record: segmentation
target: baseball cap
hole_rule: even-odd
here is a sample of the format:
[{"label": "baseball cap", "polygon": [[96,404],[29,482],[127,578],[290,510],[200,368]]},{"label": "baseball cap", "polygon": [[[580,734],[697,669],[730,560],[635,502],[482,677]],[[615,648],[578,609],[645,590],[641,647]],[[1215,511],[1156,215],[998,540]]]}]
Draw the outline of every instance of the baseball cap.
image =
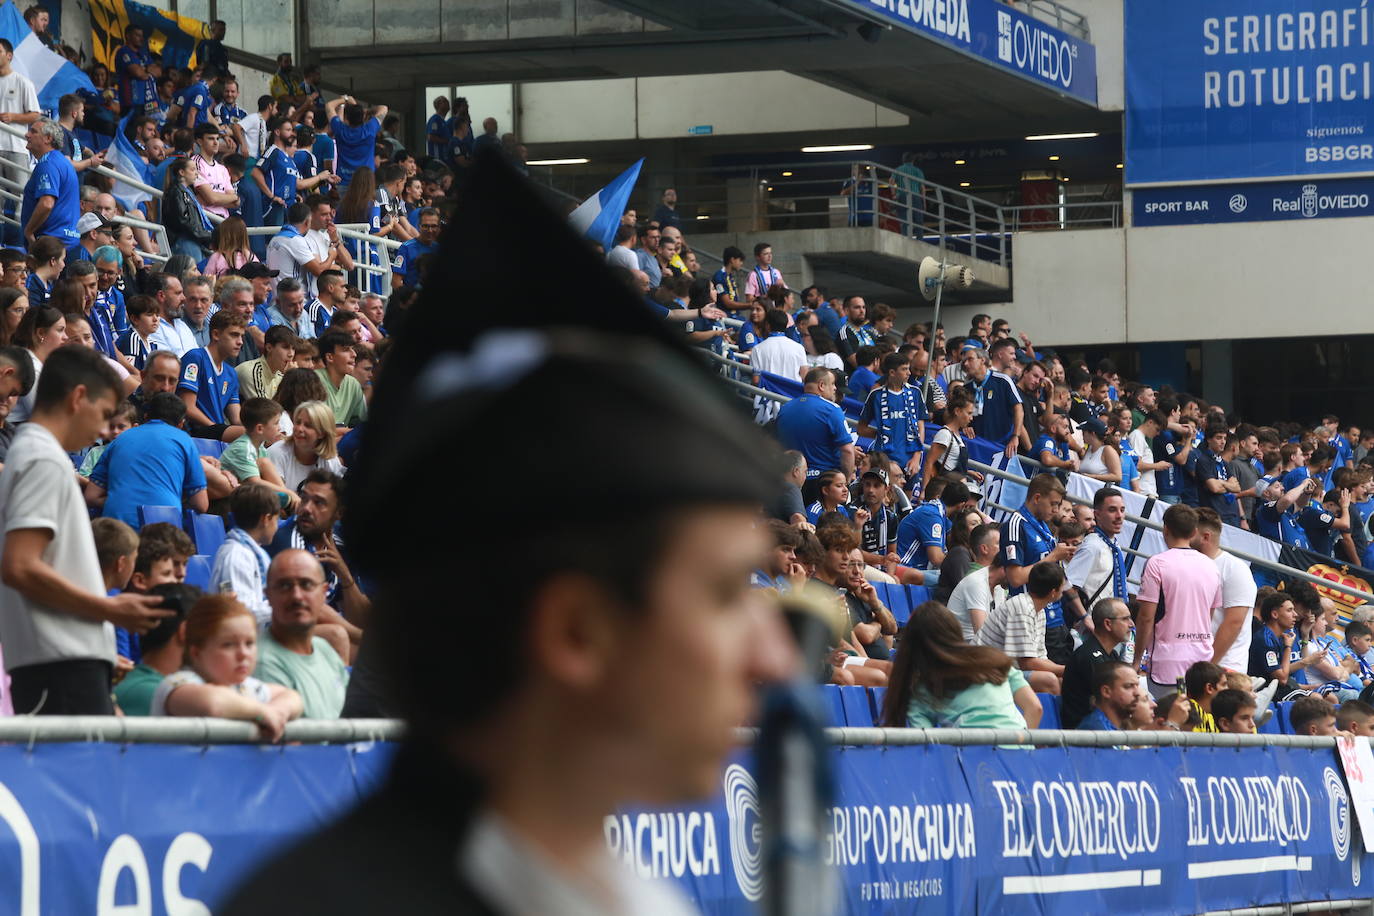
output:
[{"label": "baseball cap", "polygon": [[879,468],[871,468],[864,473],[861,478],[874,477],[878,478],[884,485],[888,485],[890,481],[888,473],[886,470]]},{"label": "baseball cap", "polygon": [[984,349],[980,341],[973,339],[969,339],[962,344],[961,353],[973,350],[980,350]]},{"label": "baseball cap", "polygon": [[1106,436],[1107,428],[1105,424],[1099,419],[1093,418],[1081,424],[1079,429],[1088,431],[1101,438]]},{"label": "baseball cap", "polygon": [[98,213],[94,212],[87,212],[80,217],[77,224],[77,229],[78,235],[83,235],[93,230],[101,228],[108,227],[109,223],[105,218]]},{"label": "baseball cap", "polygon": [[280,271],[270,269],[260,262],[254,261],[250,261],[237,270],[238,275],[246,279],[252,279],[264,277],[270,277],[274,278],[279,275]]}]

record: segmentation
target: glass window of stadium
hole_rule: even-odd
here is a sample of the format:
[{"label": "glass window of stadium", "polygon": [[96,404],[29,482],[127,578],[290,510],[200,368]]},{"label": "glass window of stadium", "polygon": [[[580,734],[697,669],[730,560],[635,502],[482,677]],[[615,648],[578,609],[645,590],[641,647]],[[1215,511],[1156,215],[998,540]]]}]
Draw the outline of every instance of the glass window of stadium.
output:
[{"label": "glass window of stadium", "polygon": [[423,124],[433,113],[433,99],[440,95],[446,95],[450,98],[463,97],[468,100],[474,133],[480,135],[482,131],[482,121],[489,116],[496,119],[501,133],[517,131],[514,120],[514,85],[510,83],[452,86],[429,86],[425,88],[424,116],[418,120]]},{"label": "glass window of stadium", "polygon": [[169,4],[169,8],[174,9],[178,14],[202,21],[208,22],[217,17],[211,13],[211,5],[210,0],[175,0],[175,4]]},{"label": "glass window of stadium", "polygon": [[223,19],[226,24],[225,44],[270,58],[295,48],[295,4],[290,0],[195,0],[172,0],[166,6],[182,15],[208,22],[213,19]]}]

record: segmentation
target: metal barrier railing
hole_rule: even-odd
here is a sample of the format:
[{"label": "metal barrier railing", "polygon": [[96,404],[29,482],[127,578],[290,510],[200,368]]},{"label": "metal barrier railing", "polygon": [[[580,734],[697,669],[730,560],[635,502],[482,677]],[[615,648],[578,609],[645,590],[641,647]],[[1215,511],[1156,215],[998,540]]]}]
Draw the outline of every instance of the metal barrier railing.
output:
[{"label": "metal barrier railing", "polygon": [[1053,0],[1019,0],[1014,5],[1018,8],[1023,9],[1034,18],[1047,24],[1053,25],[1061,31],[1074,35],[1086,41],[1091,41],[1090,27],[1086,16]]},{"label": "metal barrier railing", "polygon": [[[225,719],[184,717],[84,716],[17,716],[0,719],[0,743],[75,742],[210,744],[260,743],[260,731],[254,723]],[[399,740],[404,735],[405,725],[399,720],[373,719],[349,719],[327,720],[300,719],[287,724],[282,742],[287,743],[343,743]]]},{"label": "metal barrier railing", "polygon": [[1014,232],[1098,228],[1121,228],[1123,224],[1123,206],[1121,201],[1066,201],[1061,203],[1041,205],[1011,205],[1002,207],[1009,230]]},{"label": "metal barrier railing", "polygon": [[[354,258],[355,266],[352,272],[352,284],[366,291],[369,285],[364,282],[364,276],[382,276],[384,280],[375,291],[384,300],[389,299],[392,287],[390,281],[391,271],[388,266],[374,266],[371,262],[374,254],[378,249],[388,251],[398,249],[402,243],[383,237],[372,236],[365,231],[367,224],[334,224],[341,237],[360,242],[359,255]],[[275,226],[249,227],[246,233],[250,236],[275,236],[282,228]],[[389,257],[383,260],[389,266]]]},{"label": "metal barrier railing", "polygon": [[[387,238],[373,236],[366,232],[367,224],[336,224],[341,236],[359,242],[359,253],[367,258],[367,263],[357,263],[354,272],[354,283],[361,288],[370,285],[362,281],[365,276],[383,276],[387,282],[380,283],[377,292],[384,299],[389,298],[391,289],[389,268],[376,266],[371,263],[378,250],[390,251],[400,247],[401,243]],[[158,252],[142,252],[143,256],[165,264],[172,254],[167,229],[161,224],[124,215],[115,217],[115,222],[126,224],[150,233],[157,242]],[[162,191],[107,166],[91,166],[94,172],[146,194],[159,201],[163,198]],[[19,183],[0,175],[0,198],[19,202],[26,182]],[[274,235],[281,231],[279,226],[248,227],[249,236]],[[25,137],[25,131],[0,122],[0,130],[21,138]],[[27,163],[13,163],[13,167],[26,178],[33,172]],[[18,220],[0,214],[0,221],[19,227]],[[216,225],[224,219],[216,214],[207,212],[206,216]],[[18,194],[11,193],[7,188],[17,189]]]},{"label": "metal barrier railing", "polygon": [[[834,228],[849,226],[876,227],[1005,266],[1010,259],[1009,229],[1002,207],[970,193],[911,176],[874,161],[811,160],[800,162],[674,170],[673,179],[682,194],[690,194],[695,212],[681,213],[684,233],[757,232],[772,230]],[[587,183],[589,194],[611,177],[587,174],[570,179]]]},{"label": "metal barrier railing", "polygon": [[[1275,561],[1269,560],[1226,545],[1221,545],[1222,550],[1253,566],[1257,566],[1337,592],[1365,603],[1374,604],[1374,595]],[[744,382],[734,375],[722,373],[722,378],[733,387],[750,395],[785,403],[792,400],[786,396]],[[968,465],[980,472],[1023,485],[1029,484],[1029,479],[971,459]],[[746,364],[703,350],[707,357],[733,369],[735,373],[751,371]],[[1162,533],[1164,527],[1153,520],[1127,513],[1126,520]],[[1070,494],[1066,498],[1078,505],[1091,505],[1091,500],[1076,497]],[[1042,466],[1033,459],[1020,455],[1019,461],[1037,468]],[[1016,507],[1007,507],[999,504],[993,507],[1006,511],[1015,511]],[[1133,555],[1148,559],[1147,554],[1131,549]],[[847,417],[846,422],[851,428],[858,424]]]},{"label": "metal barrier railing", "polygon": [[[1318,749],[1334,748],[1335,737],[1270,734],[1206,733],[1163,731],[1106,731],[986,729],[936,729],[840,727],[823,730],[828,743],[840,746],[905,746],[928,745],[971,746],[1024,745],[1028,746],[1133,747],[1169,746],[1230,748],[1266,746]],[[18,716],[0,719],[0,743],[79,742],[213,744],[261,743],[260,732],[254,723],[224,719],[189,717],[72,716]],[[397,719],[299,719],[286,724],[283,743],[345,743],[401,740],[406,734],[405,722]],[[751,744],[758,738],[757,728],[736,728],[734,735],[737,744]]]}]

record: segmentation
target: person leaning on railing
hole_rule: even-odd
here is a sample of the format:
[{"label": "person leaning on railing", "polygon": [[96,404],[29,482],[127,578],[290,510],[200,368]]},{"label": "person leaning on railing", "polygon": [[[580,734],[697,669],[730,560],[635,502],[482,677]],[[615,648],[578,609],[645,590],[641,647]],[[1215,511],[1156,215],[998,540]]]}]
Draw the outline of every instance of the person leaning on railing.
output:
[{"label": "person leaning on railing", "polygon": [[254,721],[265,739],[279,740],[288,721],[299,717],[304,709],[300,695],[287,687],[263,682],[251,676],[257,660],[257,626],[253,614],[229,593],[204,597],[192,607],[185,620],[186,667],[162,680],[154,693],[149,709],[152,716],[202,716]]},{"label": "person leaning on railing", "polygon": [[185,158],[168,169],[161,209],[162,221],[167,232],[172,251],[186,254],[198,261],[205,259],[205,247],[211,242],[211,223],[192,189],[197,176],[197,166],[193,159]]}]

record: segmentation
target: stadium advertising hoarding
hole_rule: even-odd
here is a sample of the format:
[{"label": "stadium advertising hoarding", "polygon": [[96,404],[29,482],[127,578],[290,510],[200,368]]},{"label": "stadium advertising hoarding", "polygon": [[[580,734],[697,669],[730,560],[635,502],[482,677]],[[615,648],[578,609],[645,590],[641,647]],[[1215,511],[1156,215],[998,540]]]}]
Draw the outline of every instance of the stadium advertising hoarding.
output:
[{"label": "stadium advertising hoarding", "polygon": [[1095,106],[1097,99],[1096,51],[1092,44],[995,0],[846,0],[849,4],[874,14],[897,27],[926,36],[966,54],[1051,89]]},{"label": "stadium advertising hoarding", "polygon": [[1334,4],[1320,0],[1280,0],[1258,5],[1246,0],[1127,0],[1125,7],[1126,109],[1126,182],[1131,185],[1204,182],[1366,174],[1374,173],[1374,6],[1355,0]]},{"label": "stadium advertising hoarding", "polygon": [[1374,178],[1348,179],[1157,187],[1134,189],[1132,195],[1132,225],[1137,227],[1232,222],[1244,222],[1366,216],[1374,216]]},{"label": "stadium advertising hoarding", "polygon": [[[844,748],[836,752],[837,799],[827,813],[826,860],[838,869],[836,913],[894,912],[995,913],[1031,907],[1045,914],[1199,912],[1277,902],[1368,897],[1371,876],[1336,751],[1280,748],[1012,749],[921,746]],[[212,911],[245,872],[302,832],[316,828],[373,788],[390,758],[389,746],[201,747],[42,744],[0,747],[0,913],[161,912],[190,915]],[[725,768],[716,800],[669,811],[630,811],[606,816],[603,828],[609,851],[638,874],[676,881],[706,913],[753,913],[762,894],[758,788],[749,761],[741,756]]]}]

